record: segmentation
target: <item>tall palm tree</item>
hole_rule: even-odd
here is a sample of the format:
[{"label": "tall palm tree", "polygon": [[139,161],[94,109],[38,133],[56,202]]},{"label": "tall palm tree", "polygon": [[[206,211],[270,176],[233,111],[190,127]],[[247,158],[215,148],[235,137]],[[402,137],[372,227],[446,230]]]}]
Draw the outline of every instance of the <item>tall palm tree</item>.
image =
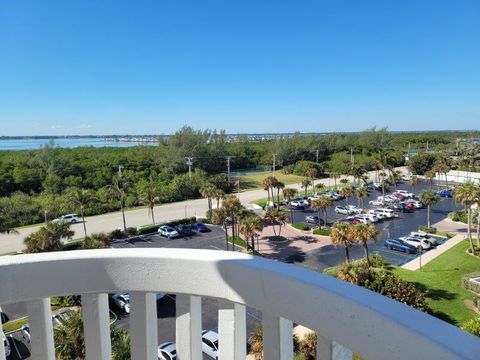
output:
[{"label": "tall palm tree", "polygon": [[375,225],[371,224],[363,224],[361,223],[356,225],[351,225],[351,235],[354,241],[359,244],[363,246],[365,254],[365,258],[370,265],[368,246],[368,241],[372,240],[375,242],[377,241],[378,231]]},{"label": "tall palm tree", "polygon": [[215,187],[213,192],[212,195],[213,197],[216,201],[216,208],[219,208],[220,206],[220,200],[225,196],[225,192],[222,189]]},{"label": "tall palm tree", "polygon": [[369,195],[369,194],[368,190],[364,187],[360,187],[355,190],[355,196],[357,197],[358,201],[358,206],[363,208],[364,206],[364,199],[368,197]]},{"label": "tall palm tree", "polygon": [[277,194],[277,205],[280,206],[280,191],[284,189],[285,188],[285,184],[282,182],[278,181],[275,183],[275,187]]},{"label": "tall palm tree", "polygon": [[318,175],[318,172],[316,168],[312,167],[312,168],[307,169],[305,174],[311,181],[312,188],[316,187],[315,186],[315,179]]},{"label": "tall palm tree", "polygon": [[284,212],[274,208],[269,208],[266,212],[264,218],[272,224],[272,228],[274,232],[275,236],[277,236],[276,227],[275,227],[278,223],[279,227],[279,231],[278,236],[280,236],[282,226],[285,225],[287,218],[286,219],[286,214]]},{"label": "tall palm tree", "polygon": [[111,185],[108,185],[106,189],[109,194],[117,198],[120,204],[123,222],[124,232],[127,233],[127,229],[125,215],[125,202],[129,185],[129,183],[121,177],[117,176],[114,176]]},{"label": "tall palm tree", "polygon": [[199,191],[201,195],[201,196],[207,199],[208,207],[209,210],[212,210],[212,199],[214,196],[215,188],[216,188],[213,184],[206,182],[201,187]]},{"label": "tall palm tree", "polygon": [[435,164],[434,168],[437,173],[442,174],[445,176],[445,186],[448,187],[448,177],[447,175],[450,170],[451,170],[451,166],[449,162],[446,158],[442,158]]},{"label": "tall palm tree", "polygon": [[35,253],[57,251],[61,251],[63,247],[62,240],[65,238],[70,239],[74,236],[74,231],[70,230],[70,223],[62,222],[50,222],[25,238],[23,243],[27,246],[25,252],[30,253]]},{"label": "tall palm tree", "polygon": [[319,197],[319,198],[312,201],[311,206],[312,208],[317,210],[319,219],[320,219],[320,211],[324,211],[324,226],[327,226],[327,211],[328,207],[332,205],[334,200],[329,197],[323,195]]},{"label": "tall palm tree", "polygon": [[237,235],[235,231],[236,217],[236,216],[238,212],[242,207],[242,206],[239,199],[234,195],[226,195],[223,200],[222,207],[224,208],[228,215],[232,224],[232,236],[234,239]]},{"label": "tall palm tree", "polygon": [[337,180],[340,176],[341,175],[337,172],[330,172],[330,176],[334,181],[334,187],[337,188]]},{"label": "tall palm tree", "polygon": [[[275,177],[271,176],[267,176],[263,181],[263,184],[264,188],[267,192],[268,199],[268,203],[270,203],[271,199],[272,197],[273,199],[273,190],[272,190],[274,186],[277,181]],[[270,195],[272,191],[272,196],[270,196]]]},{"label": "tall palm tree", "polygon": [[461,185],[454,190],[454,200],[459,203],[463,204],[467,211],[467,217],[468,223],[467,227],[468,231],[468,238],[472,254],[475,254],[475,250],[473,244],[471,231],[472,219],[472,206],[477,200],[478,192],[477,188],[474,184],[470,182],[466,182]]},{"label": "tall palm tree", "polygon": [[343,197],[345,197],[347,206],[349,205],[349,197],[353,196],[354,195],[354,191],[353,187],[349,186],[344,186],[340,191],[340,195]]},{"label": "tall palm tree", "polygon": [[350,257],[349,250],[352,245],[352,233],[350,224],[342,223],[337,223],[332,227],[330,235],[331,240],[334,246],[344,246],[345,250],[346,261],[350,263]]},{"label": "tall palm tree", "polygon": [[381,174],[382,190],[382,196],[384,199],[385,195],[385,184],[386,170],[391,168],[391,157],[386,150],[380,150],[379,152],[374,155],[374,160],[378,166],[381,171],[380,176]]},{"label": "tall palm tree", "polygon": [[85,209],[89,204],[98,200],[91,190],[88,190],[80,188],[71,188],[67,190],[65,198],[67,205],[71,207],[79,210],[82,220],[83,227],[84,231],[84,237],[87,238],[87,231],[85,217]]},{"label": "tall palm tree", "polygon": [[[222,206],[223,207],[217,208],[212,210],[211,220],[213,224],[220,225],[224,226],[223,227],[225,232],[226,248],[227,252],[229,249],[228,233],[227,228],[229,215],[227,210],[226,208]],[[234,251],[234,239],[232,239],[233,243],[232,245]]]},{"label": "tall palm tree", "polygon": [[263,230],[263,225],[261,219],[253,212],[243,217],[240,221],[240,231],[245,237],[247,244],[251,240],[251,248],[255,253],[255,239],[258,233]]},{"label": "tall palm tree", "polygon": [[412,188],[412,193],[415,193],[415,187],[418,183],[418,177],[416,176],[412,176],[410,180],[409,179],[409,184]]},{"label": "tall palm tree", "polygon": [[151,175],[148,180],[142,180],[138,183],[137,188],[139,199],[147,206],[149,214],[151,217],[153,225],[155,223],[154,208],[156,204],[160,203],[160,187],[158,181]]},{"label": "tall palm tree", "polygon": [[[284,188],[282,192],[283,194],[284,199],[286,199],[288,203],[295,197],[297,193],[297,189],[291,188]],[[290,210],[290,220],[291,224],[293,222],[292,215],[292,208],[293,207],[289,206]]]},{"label": "tall palm tree", "polygon": [[431,226],[431,205],[438,203],[440,199],[436,192],[432,190],[426,190],[420,195],[420,199],[422,203],[424,203],[427,207],[427,227],[430,228]]}]

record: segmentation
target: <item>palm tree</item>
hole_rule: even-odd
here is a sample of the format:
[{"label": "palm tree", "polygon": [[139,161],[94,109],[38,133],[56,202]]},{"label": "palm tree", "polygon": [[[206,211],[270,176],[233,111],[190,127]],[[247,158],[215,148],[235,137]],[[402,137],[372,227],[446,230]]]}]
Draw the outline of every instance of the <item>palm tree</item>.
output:
[{"label": "palm tree", "polygon": [[[286,199],[288,203],[296,196],[297,192],[297,190],[293,188],[284,188],[282,192],[283,194],[284,199]],[[290,220],[291,224],[293,222],[292,217],[292,209],[290,205]]]},{"label": "palm tree", "polygon": [[84,232],[84,237],[87,238],[87,231],[85,217],[85,208],[91,203],[97,200],[92,191],[80,188],[71,188],[67,190],[65,199],[68,206],[78,209],[80,213],[82,220]]},{"label": "palm tree", "polygon": [[305,358],[309,360],[318,358],[317,357],[317,341],[318,343],[317,334],[314,332],[308,332],[300,342],[299,347],[299,351]]},{"label": "palm tree", "polygon": [[236,235],[235,230],[236,219],[236,215],[238,212],[242,207],[242,206],[239,199],[234,195],[227,195],[223,200],[222,206],[225,210],[227,213],[229,218],[230,218],[232,225],[232,236],[235,240]]},{"label": "palm tree", "polygon": [[160,202],[160,188],[158,183],[156,179],[151,175],[148,180],[141,180],[137,185],[138,193],[140,201],[147,205],[149,214],[151,217],[153,225],[154,223],[155,225],[154,206]]},{"label": "palm tree", "polygon": [[315,186],[315,182],[314,184],[315,179],[318,175],[318,172],[316,168],[312,167],[307,169],[305,174],[311,181],[312,188],[316,187]]},{"label": "palm tree", "polygon": [[391,158],[388,153],[384,150],[380,150],[377,154],[374,155],[374,160],[375,162],[378,166],[379,170],[382,170],[381,174],[380,172],[382,183],[382,196],[384,199],[385,195],[385,178],[386,174],[385,170],[391,168],[390,164],[391,160]]},{"label": "palm tree", "polygon": [[263,225],[261,220],[255,213],[251,212],[251,213],[243,217],[240,221],[240,231],[245,237],[246,241],[248,245],[249,239],[251,242],[251,248],[254,253],[255,251],[255,239],[258,232],[262,231]]},{"label": "palm tree", "polygon": [[340,195],[343,197],[345,197],[347,206],[349,205],[349,203],[348,199],[353,195],[354,195],[354,191],[353,187],[349,186],[345,186],[347,187],[343,187],[340,191]]},{"label": "palm tree", "polygon": [[351,225],[344,223],[336,223],[332,228],[330,235],[331,240],[334,246],[345,246],[345,251],[346,261],[350,263],[350,258],[349,249],[352,245]]},{"label": "palm tree", "polygon": [[[220,223],[223,227],[225,232],[226,248],[227,252],[229,249],[228,233],[227,228],[229,214],[227,209],[226,208],[222,206],[223,207],[217,208],[212,210],[211,220],[213,224],[220,225]],[[233,241],[233,251],[234,249],[234,238]]]},{"label": "palm tree", "polygon": [[129,188],[129,183],[122,178],[118,176],[113,176],[112,184],[107,186],[107,193],[117,198],[119,201],[121,209],[122,217],[123,222],[124,232],[127,233],[127,229],[125,215],[125,203],[127,192],[128,186]]},{"label": "palm tree", "polygon": [[422,203],[424,203],[427,207],[427,226],[430,230],[431,224],[430,216],[431,212],[431,205],[438,203],[440,199],[436,192],[432,190],[426,190],[420,195],[420,199]]},{"label": "palm tree", "polygon": [[[269,176],[263,180],[263,184],[264,188],[267,192],[268,198],[268,203],[270,203],[271,199],[272,197],[273,199],[273,191],[272,189],[277,181],[275,177],[271,176]],[[271,190],[272,192],[272,196],[270,196]]]},{"label": "palm tree", "polygon": [[251,346],[250,353],[254,356],[255,360],[259,360],[263,359],[263,330],[262,325],[258,324],[253,332],[250,334],[248,342]]},{"label": "palm tree", "polygon": [[365,225],[367,224],[359,224],[351,226],[351,232],[353,240],[357,243],[363,246],[365,254],[365,258],[368,264],[370,264],[368,248],[368,241],[370,240],[377,241],[378,231],[375,225],[371,224]]},{"label": "palm tree", "polygon": [[208,207],[209,210],[212,210],[212,198],[214,197],[214,193],[216,188],[213,184],[207,182],[203,184],[199,191],[202,197],[206,198],[207,199]]},{"label": "palm tree", "polygon": [[62,222],[50,222],[24,239],[24,243],[26,246],[25,252],[30,253],[35,253],[57,251],[61,251],[63,248],[62,239],[65,238],[70,239],[74,236],[74,231],[70,230],[70,223]]},{"label": "palm tree", "polygon": [[434,170],[430,170],[426,172],[425,173],[425,177],[430,183],[430,187],[433,187],[433,180],[434,180],[436,176],[436,172]]},{"label": "palm tree", "polygon": [[418,183],[418,177],[416,176],[412,176],[410,180],[409,179],[409,184],[412,188],[412,193],[416,192],[415,191],[415,187]]},{"label": "palm tree", "polygon": [[334,187],[337,188],[337,180],[340,176],[341,175],[337,172],[330,172],[330,176],[334,181]]},{"label": "palm tree", "polygon": [[315,185],[315,189],[319,190],[324,188],[325,186],[324,184],[320,182],[321,183],[319,183]]},{"label": "palm tree", "polygon": [[390,183],[392,183],[395,187],[396,190],[398,183],[399,182],[401,178],[401,173],[400,175],[398,171],[393,171],[388,177]]},{"label": "palm tree", "polygon": [[317,210],[319,219],[320,219],[320,211],[322,210],[324,213],[324,226],[327,226],[327,211],[328,207],[332,205],[334,200],[329,197],[321,195],[319,198],[312,201],[311,206],[312,208]]},{"label": "palm tree", "polygon": [[213,197],[216,201],[216,208],[219,208],[220,206],[220,200],[225,196],[225,192],[222,189],[215,187],[213,192],[212,195]]},{"label": "palm tree", "polygon": [[368,197],[369,195],[369,194],[368,190],[364,187],[360,187],[355,190],[355,196],[357,197],[358,201],[358,206],[363,208],[364,206],[364,199]]},{"label": "palm tree", "polygon": [[474,184],[470,182],[466,182],[461,185],[455,189],[454,194],[454,200],[459,203],[463,204],[467,211],[467,215],[468,225],[467,227],[468,231],[468,239],[470,244],[470,248],[473,255],[475,254],[475,250],[473,244],[471,231],[472,219],[472,205],[477,202],[478,196],[478,192],[477,188]]},{"label": "palm tree", "polygon": [[282,226],[285,225],[287,218],[286,219],[286,214],[278,209],[273,208],[269,208],[266,212],[264,218],[272,224],[272,228],[274,232],[275,236],[277,236],[275,225],[278,224],[279,226],[279,231],[278,236],[280,236]]},{"label": "palm tree", "polygon": [[284,189],[285,188],[285,184],[283,182],[277,181],[275,185],[276,190],[277,194],[277,205],[280,206],[280,191]]},{"label": "palm tree", "polygon": [[301,187],[305,189],[305,195],[307,195],[308,189],[309,186],[313,184],[312,183],[310,179],[306,178],[302,181],[301,186]]},{"label": "palm tree", "polygon": [[445,158],[441,158],[435,165],[434,167],[435,171],[439,173],[440,174],[444,174],[445,178],[445,186],[448,187],[448,179],[447,175],[448,173],[451,169],[451,167],[447,159]]}]

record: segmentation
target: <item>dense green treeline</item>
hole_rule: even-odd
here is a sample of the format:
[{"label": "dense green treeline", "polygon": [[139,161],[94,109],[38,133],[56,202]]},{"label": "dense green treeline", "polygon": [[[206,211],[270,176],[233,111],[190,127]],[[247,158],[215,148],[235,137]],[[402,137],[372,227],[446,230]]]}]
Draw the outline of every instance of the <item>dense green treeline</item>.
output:
[{"label": "dense green treeline", "polygon": [[[231,156],[231,170],[243,169],[272,164],[272,154],[276,153],[276,166],[289,173],[303,166],[293,166],[301,161],[317,162],[317,149],[319,173],[348,173],[353,171],[351,154],[357,172],[375,169],[380,153],[387,152],[392,166],[402,165],[404,161],[403,154],[409,145],[413,148],[424,148],[427,142],[430,149],[453,149],[457,138],[466,138],[480,134],[450,132],[426,133],[391,133],[384,129],[370,129],[358,134],[343,133],[323,135],[305,135],[297,134],[291,137],[259,142],[249,142],[246,136],[239,136],[236,142],[228,142],[226,133],[207,130],[198,131],[186,126],[172,136],[160,139],[158,146],[139,146],[127,148],[95,148],[91,147],[67,148],[57,148],[53,143],[38,150],[20,151],[0,151],[0,221],[13,221],[14,227],[43,221],[45,215],[50,219],[66,212],[77,212],[71,201],[67,201],[67,193],[79,188],[91,191],[94,199],[85,208],[85,215],[97,214],[120,209],[121,203],[108,189],[120,171],[125,187],[125,197],[120,200],[127,207],[145,204],[143,194],[149,182],[157,185],[156,203],[163,203],[198,197],[202,186],[208,181],[227,194],[231,190],[225,174],[227,167],[227,156]],[[189,178],[186,157],[192,157],[192,174]]]}]

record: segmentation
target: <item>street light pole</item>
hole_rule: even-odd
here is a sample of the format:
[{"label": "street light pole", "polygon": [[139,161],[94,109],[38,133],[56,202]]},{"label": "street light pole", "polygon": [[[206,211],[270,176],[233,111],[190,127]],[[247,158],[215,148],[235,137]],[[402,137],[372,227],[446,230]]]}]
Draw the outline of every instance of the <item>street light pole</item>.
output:
[{"label": "street light pole", "polygon": [[314,151],[316,151],[316,162],[318,165],[319,161],[319,150],[318,149]]},{"label": "street light pole", "polygon": [[193,164],[192,159],[193,161],[193,157],[188,157],[184,158],[186,159],[186,163],[187,165],[189,170],[188,170],[190,182],[191,180],[191,169]]},{"label": "street light pole", "polygon": [[235,158],[232,156],[226,156],[227,162],[227,176],[229,182],[230,180],[230,162],[232,158]]}]

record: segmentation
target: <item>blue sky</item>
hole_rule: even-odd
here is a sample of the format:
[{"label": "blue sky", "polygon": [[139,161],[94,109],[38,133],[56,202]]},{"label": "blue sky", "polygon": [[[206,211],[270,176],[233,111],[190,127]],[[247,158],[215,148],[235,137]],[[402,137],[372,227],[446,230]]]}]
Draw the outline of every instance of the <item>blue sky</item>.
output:
[{"label": "blue sky", "polygon": [[480,2],[475,0],[329,1],[192,1],[170,0],[140,1],[20,1],[0,0],[0,135],[151,133],[171,133],[183,125],[190,125],[196,128],[223,128],[229,132],[354,131],[376,126],[386,126],[391,130],[480,129]]}]

